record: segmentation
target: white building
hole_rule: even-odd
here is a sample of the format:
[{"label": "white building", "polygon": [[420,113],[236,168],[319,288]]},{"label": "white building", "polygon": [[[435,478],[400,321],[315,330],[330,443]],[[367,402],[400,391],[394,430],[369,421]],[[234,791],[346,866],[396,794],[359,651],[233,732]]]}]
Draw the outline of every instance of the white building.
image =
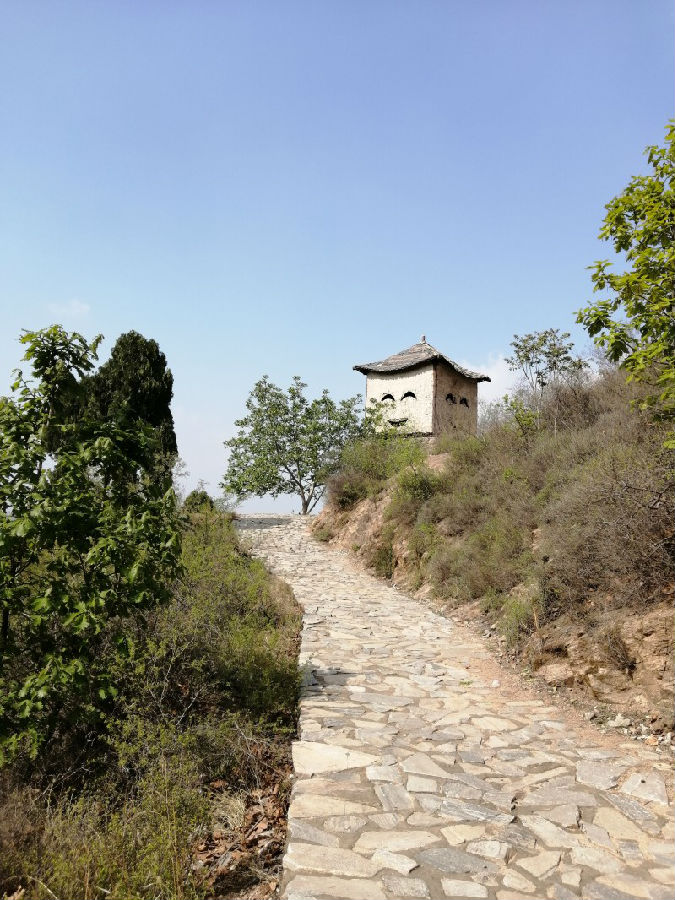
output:
[{"label": "white building", "polygon": [[475,434],[477,429],[477,384],[482,381],[490,381],[489,377],[463,368],[426,342],[423,335],[421,341],[407,349],[378,362],[356,365],[354,369],[366,375],[366,404],[372,400],[385,404],[385,419],[389,424],[400,428],[407,433],[421,435],[436,435],[456,429],[464,433]]}]

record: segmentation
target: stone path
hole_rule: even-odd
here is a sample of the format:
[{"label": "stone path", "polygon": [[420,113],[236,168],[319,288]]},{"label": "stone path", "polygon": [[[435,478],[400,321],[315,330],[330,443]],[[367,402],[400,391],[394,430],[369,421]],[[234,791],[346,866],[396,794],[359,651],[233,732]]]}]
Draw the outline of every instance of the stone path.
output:
[{"label": "stone path", "polygon": [[296,776],[289,813],[289,841],[284,860],[283,896],[291,900],[338,898],[344,900],[399,900],[403,898],[573,898],[670,900],[674,895],[673,809],[665,785],[670,784],[668,759],[633,742],[623,744],[568,724],[563,713],[524,689],[521,696],[505,696],[498,686],[474,674],[489,652],[475,635],[353,567],[347,555],[314,543],[301,517],[245,517],[238,523],[253,552],[292,587],[304,610],[301,661],[305,674],[299,738],[292,748]]}]

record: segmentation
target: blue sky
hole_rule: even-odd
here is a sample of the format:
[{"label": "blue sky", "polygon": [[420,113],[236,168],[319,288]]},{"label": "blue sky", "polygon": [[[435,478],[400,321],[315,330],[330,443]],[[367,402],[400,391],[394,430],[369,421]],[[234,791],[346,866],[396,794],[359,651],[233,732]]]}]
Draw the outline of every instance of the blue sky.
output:
[{"label": "blue sky", "polygon": [[[423,334],[450,357],[495,375],[492,393],[501,394],[507,383],[502,358],[514,333],[560,326],[585,343],[573,313],[591,297],[588,264],[611,253],[596,239],[606,203],[645,167],[644,146],[662,142],[665,123],[672,116],[673,16],[670,0],[332,0],[82,2],[5,0],[0,8],[0,312],[0,356],[5,388],[20,356],[18,332],[59,322],[88,336],[104,333],[103,359],[119,334],[133,328],[160,342],[174,374],[176,435],[193,484],[202,477],[213,494],[226,464],[222,441],[231,435],[252,384],[264,373],[283,387],[298,373],[316,394],[325,386],[338,398],[364,390],[363,378],[350,367],[404,349]],[[254,501],[248,508],[271,508],[268,501]]]}]

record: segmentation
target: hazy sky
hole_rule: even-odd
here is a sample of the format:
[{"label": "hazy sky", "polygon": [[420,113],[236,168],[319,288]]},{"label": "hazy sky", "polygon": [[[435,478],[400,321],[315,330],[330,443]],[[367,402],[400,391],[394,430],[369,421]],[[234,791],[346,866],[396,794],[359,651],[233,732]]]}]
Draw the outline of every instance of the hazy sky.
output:
[{"label": "hazy sky", "polygon": [[59,2],[55,0],[4,0],[0,5],[0,393],[19,359],[18,332],[58,322],[89,335],[104,333],[103,359],[119,334],[133,328],[158,341],[174,374],[176,435],[193,483],[203,477],[214,494],[226,463],[222,441],[231,435],[251,386],[264,372],[283,387],[298,373],[316,394],[325,386],[338,398],[364,390],[364,378],[351,365],[381,358],[417,342],[422,333],[446,355],[496,376],[482,397],[502,394],[507,383],[502,359],[514,334],[558,326],[584,342],[573,313],[591,297],[588,264],[611,253],[596,237],[607,202],[644,168],[643,147],[662,142],[666,121],[672,116],[673,18],[670,0],[267,0]]}]

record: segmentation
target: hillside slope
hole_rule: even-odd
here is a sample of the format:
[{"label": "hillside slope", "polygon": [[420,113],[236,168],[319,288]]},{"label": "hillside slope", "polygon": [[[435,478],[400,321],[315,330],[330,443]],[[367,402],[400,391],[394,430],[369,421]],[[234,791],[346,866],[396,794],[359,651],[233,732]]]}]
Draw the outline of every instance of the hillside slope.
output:
[{"label": "hillside slope", "polygon": [[553,688],[583,702],[603,721],[620,713],[643,725],[643,737],[652,743],[654,730],[665,736],[673,729],[673,489],[671,461],[662,447],[664,429],[631,405],[636,389],[626,385],[622,374],[610,370],[595,381],[565,389],[556,396],[556,409],[544,410],[537,428],[502,417],[480,438],[441,438],[429,449],[409,438],[381,437],[351,447],[344,455],[342,469],[330,486],[328,504],[315,525],[315,535],[354,552],[369,569],[429,601],[438,610],[469,621],[494,635],[498,651]]}]

